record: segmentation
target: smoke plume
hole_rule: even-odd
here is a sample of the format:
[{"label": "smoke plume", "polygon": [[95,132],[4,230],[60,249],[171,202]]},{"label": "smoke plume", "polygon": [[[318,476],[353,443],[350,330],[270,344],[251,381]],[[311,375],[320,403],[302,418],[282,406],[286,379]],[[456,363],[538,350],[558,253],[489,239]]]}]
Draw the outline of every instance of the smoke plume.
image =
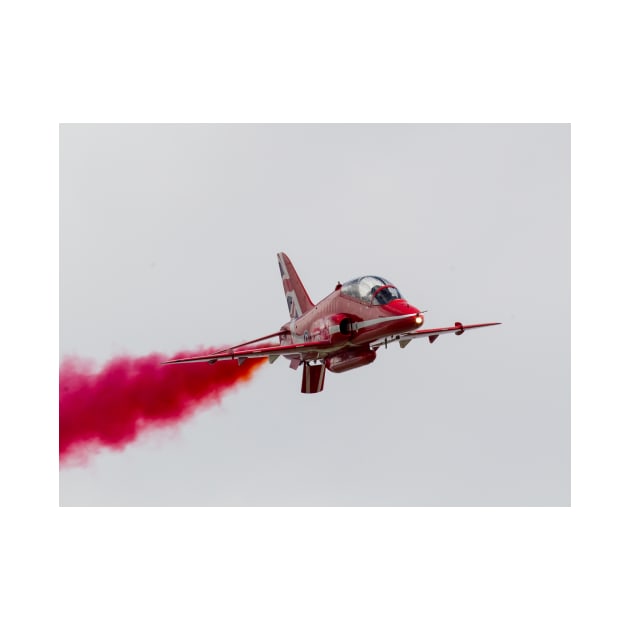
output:
[{"label": "smoke plume", "polygon": [[112,359],[99,371],[94,372],[85,360],[73,358],[65,359],[60,368],[59,391],[59,454],[61,464],[85,463],[89,455],[104,447],[120,450],[148,429],[177,425],[201,407],[218,403],[226,392],[249,380],[264,361],[260,359],[249,359],[239,366],[236,361],[221,361],[211,365],[204,363],[173,365],[161,365],[164,360],[214,352],[212,348],[193,353],[184,352],[172,357],[155,354],[137,358],[123,356]]}]

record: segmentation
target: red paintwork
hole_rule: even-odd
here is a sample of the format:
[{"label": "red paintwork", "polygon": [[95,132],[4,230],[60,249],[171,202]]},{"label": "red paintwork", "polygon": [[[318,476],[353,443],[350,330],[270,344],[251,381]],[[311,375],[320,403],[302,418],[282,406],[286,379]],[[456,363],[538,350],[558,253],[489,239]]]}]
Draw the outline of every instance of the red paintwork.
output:
[{"label": "red paintwork", "polygon": [[376,358],[376,352],[368,347],[360,347],[358,348],[344,349],[327,357],[324,363],[327,369],[332,372],[339,373],[343,372],[372,363]]},{"label": "red paintwork", "polygon": [[[450,333],[461,335],[465,330],[495,325],[491,323],[466,325],[456,322],[454,326],[420,330],[424,320],[419,309],[405,301],[394,286],[378,276],[366,276],[344,284],[337,284],[333,292],[316,304],[312,302],[290,260],[283,252],[278,257],[283,286],[291,319],[278,332],[208,355],[175,360],[167,363],[188,363],[238,359],[240,363],[250,357],[268,356],[272,362],[279,356],[287,357],[293,370],[303,364],[302,393],[317,393],[323,389],[325,368],[333,372],[342,372],[366,365],[374,361],[379,347],[398,340],[403,348],[413,339],[426,336],[432,344],[439,335]],[[278,336],[279,344],[256,346],[251,344]]]},{"label": "red paintwork", "polygon": [[[331,348],[325,354],[330,355],[333,350],[341,351],[345,348],[352,348],[366,346],[372,341],[388,336],[411,331],[418,328],[415,318],[420,315],[420,310],[402,299],[395,300],[386,305],[366,305],[356,299],[342,295],[339,291],[334,291],[320,302],[311,310],[281,327],[280,344],[291,344],[300,341],[320,342],[330,344]],[[376,322],[357,331],[331,333],[330,328],[348,319],[352,323],[388,318],[393,316],[407,316],[394,321]]]},{"label": "red paintwork", "polygon": [[325,366],[321,364],[304,364],[301,391],[303,393],[317,393],[323,390],[325,375]]}]

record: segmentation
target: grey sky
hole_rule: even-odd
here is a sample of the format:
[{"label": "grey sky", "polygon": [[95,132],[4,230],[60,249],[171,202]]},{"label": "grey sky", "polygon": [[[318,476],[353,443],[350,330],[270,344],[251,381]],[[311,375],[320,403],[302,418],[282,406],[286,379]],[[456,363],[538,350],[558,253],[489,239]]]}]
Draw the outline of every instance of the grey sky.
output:
[{"label": "grey sky", "polygon": [[91,357],[101,362],[122,351],[135,355],[241,341],[271,332],[288,319],[275,254],[286,250],[314,301],[329,293],[337,281],[372,272],[392,280],[412,303],[428,310],[426,327],[502,320],[500,327],[380,351],[376,363],[341,375],[328,373],[323,394],[300,395],[300,377],[284,359],[262,369],[250,384],[187,421],[175,432],[150,433],[121,452],[102,451],[84,468],[68,468],[59,472],[62,505],[569,505],[570,499],[570,126],[561,125],[63,125],[60,132],[61,196],[61,353]]}]

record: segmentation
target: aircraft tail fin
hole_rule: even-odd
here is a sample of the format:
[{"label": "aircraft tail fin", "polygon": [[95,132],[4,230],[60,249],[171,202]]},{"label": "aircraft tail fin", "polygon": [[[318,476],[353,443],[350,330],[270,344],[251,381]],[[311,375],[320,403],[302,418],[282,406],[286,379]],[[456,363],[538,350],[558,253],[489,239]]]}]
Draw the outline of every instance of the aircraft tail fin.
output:
[{"label": "aircraft tail fin", "polygon": [[314,305],[304,287],[290,259],[284,252],[278,253],[278,259],[283,286],[291,319],[298,317],[313,308]]}]

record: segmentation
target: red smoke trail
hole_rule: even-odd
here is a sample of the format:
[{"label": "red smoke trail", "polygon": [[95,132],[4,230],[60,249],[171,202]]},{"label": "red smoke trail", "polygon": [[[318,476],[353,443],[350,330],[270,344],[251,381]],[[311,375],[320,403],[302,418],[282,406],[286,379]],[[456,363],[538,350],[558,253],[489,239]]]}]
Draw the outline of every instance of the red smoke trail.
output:
[{"label": "red smoke trail", "polygon": [[[104,446],[120,450],[144,431],[153,427],[163,427],[175,425],[204,405],[217,404],[228,390],[250,379],[265,360],[249,358],[240,368],[236,361],[223,361],[210,365],[206,363],[175,365],[161,365],[168,357],[158,354],[143,357],[135,358],[125,356],[114,358],[98,372],[92,372],[87,361],[73,358],[64,360],[60,368],[59,429],[59,454],[61,463],[85,463],[89,454]],[[171,358],[179,358],[195,354],[185,352]],[[205,349],[196,354],[210,354],[214,349]]]}]

